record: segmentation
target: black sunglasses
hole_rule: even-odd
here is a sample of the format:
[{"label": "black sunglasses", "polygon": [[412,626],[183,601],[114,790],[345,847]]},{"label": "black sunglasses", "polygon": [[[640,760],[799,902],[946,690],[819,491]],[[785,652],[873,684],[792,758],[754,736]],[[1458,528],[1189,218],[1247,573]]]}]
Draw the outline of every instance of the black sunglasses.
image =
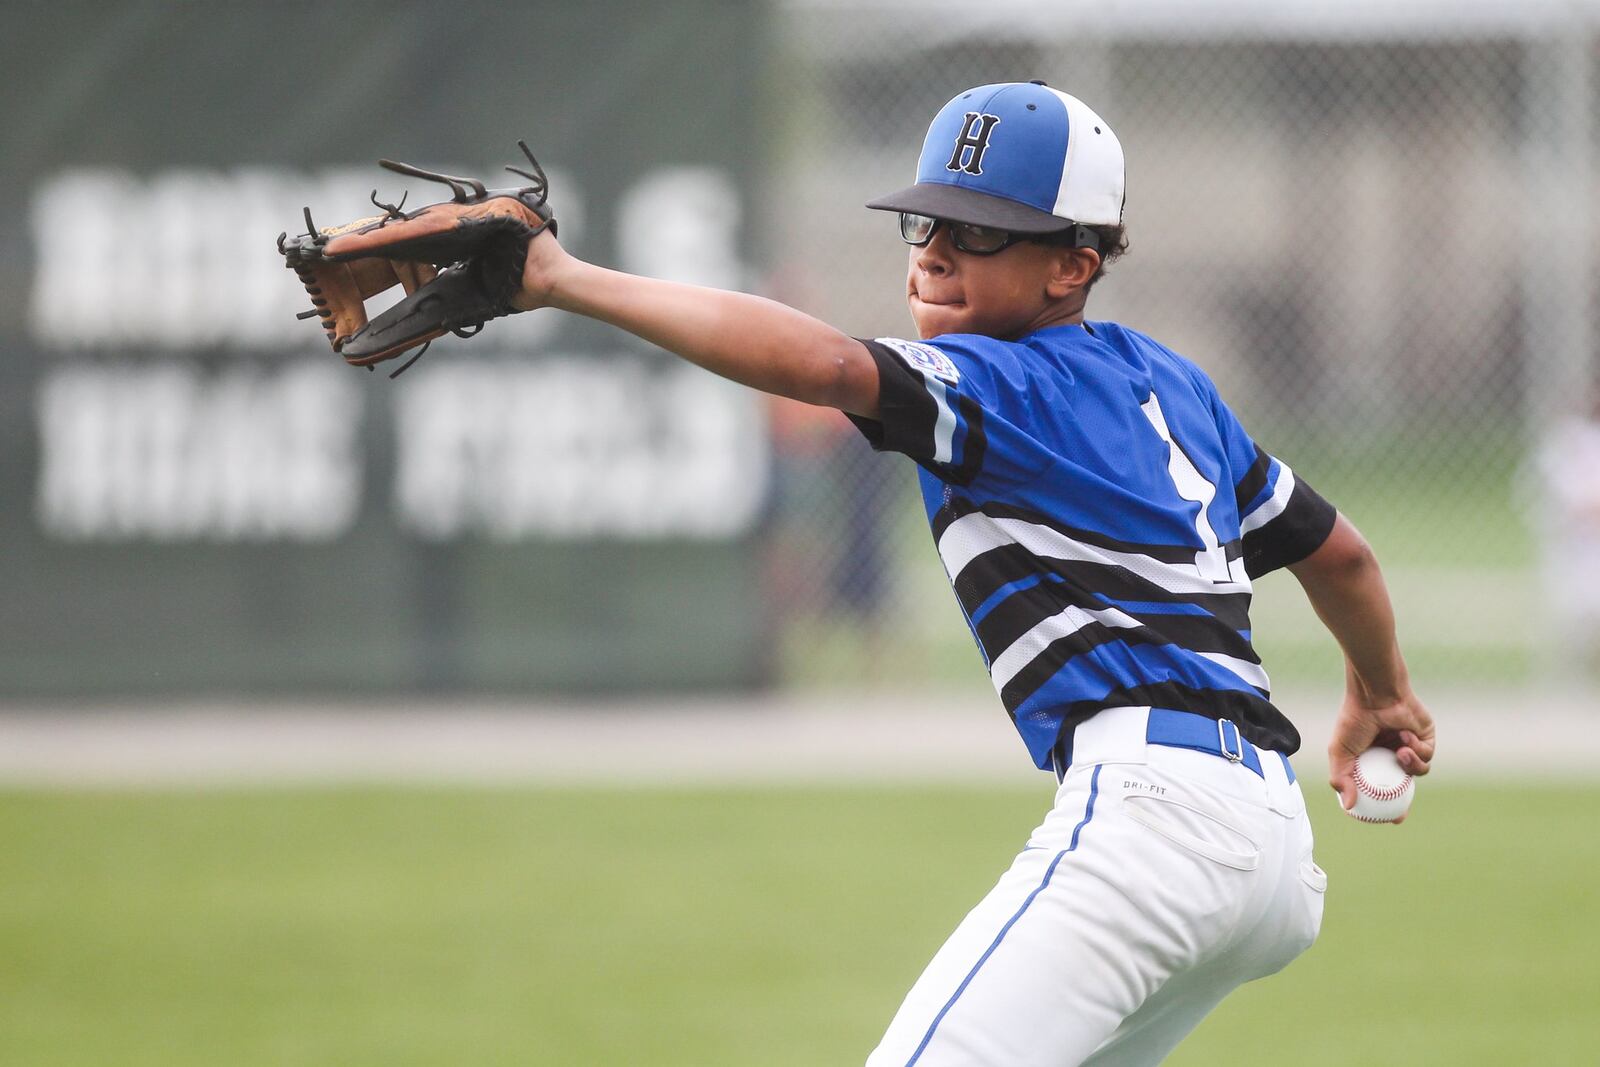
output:
[{"label": "black sunglasses", "polygon": [[1031,241],[1048,244],[1061,244],[1098,250],[1099,236],[1085,226],[1077,225],[1064,232],[1045,234],[1019,234],[993,227],[957,222],[904,212],[899,214],[901,237],[907,244],[918,247],[927,245],[940,225],[948,227],[952,245],[959,251],[974,255],[993,255],[1015,244]]}]

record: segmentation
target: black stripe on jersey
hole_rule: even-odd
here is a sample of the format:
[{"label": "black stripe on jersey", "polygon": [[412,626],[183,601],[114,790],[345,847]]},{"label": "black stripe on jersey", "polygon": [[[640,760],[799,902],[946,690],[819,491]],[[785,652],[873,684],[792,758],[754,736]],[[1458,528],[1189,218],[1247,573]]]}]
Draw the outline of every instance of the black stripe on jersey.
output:
[{"label": "black stripe on jersey", "polygon": [[1138,632],[1133,629],[1109,627],[1102,623],[1094,622],[1053,642],[1001,687],[1000,696],[1005,707],[1012,712],[1049,681],[1071,660],[1102,645],[1116,642],[1137,640]]},{"label": "black stripe on jersey", "polygon": [[930,520],[930,529],[936,545],[952,523],[963,516],[979,511],[978,506],[963,498],[956,496],[946,487],[942,506],[937,510]]},{"label": "black stripe on jersey", "polygon": [[952,497],[935,516],[932,526],[936,542],[954,521],[969,514],[980,513],[995,519],[1015,519],[1049,529],[1067,538],[1090,546],[1118,552],[1143,555],[1163,563],[1194,565],[1201,545],[1159,545],[1124,541],[1099,532],[1067,525],[1032,510],[989,501],[980,506],[959,497]]},{"label": "black stripe on jersey", "polygon": [[1130,643],[1175,644],[1194,652],[1220,653],[1256,664],[1260,662],[1248,639],[1213,615],[1146,612],[1107,602],[1089,591],[1065,582],[1044,581],[1013,593],[981,617],[974,625],[974,631],[990,663],[1033,627],[1071,606],[1094,612],[1112,608],[1141,623],[1140,628],[1110,628],[1106,639],[1121,639]]},{"label": "black stripe on jersey", "polygon": [[975,622],[973,629],[990,663],[1024,634],[1046,619],[1055,616],[1070,606],[1088,610],[1104,610],[1111,606],[1086,591],[1063,582],[1042,580],[1036,584],[1013,593]]},{"label": "black stripe on jersey", "polygon": [[1175,593],[1121,566],[1034,556],[1019,544],[1004,544],[974,557],[952,583],[957,596],[969,618],[994,594],[1007,584],[1048,572],[1061,578],[1071,588],[1090,591],[1113,600],[1195,605],[1209,612],[1223,628],[1233,631],[1249,629],[1250,592],[1215,593]]},{"label": "black stripe on jersey", "polygon": [[1192,651],[1220,653],[1244,661],[1260,665],[1261,661],[1250,641],[1237,629],[1231,629],[1212,616],[1185,614],[1142,612],[1118,608],[1136,619],[1164,643],[1170,643]]},{"label": "black stripe on jersey", "polygon": [[937,417],[937,406],[920,379],[908,380],[909,370],[887,353],[883,346],[870,341],[857,339],[864,345],[877,366],[879,379],[879,418],[872,419],[846,412],[847,416],[875,450],[899,452],[918,458],[918,453],[926,453],[932,441],[932,433]]},{"label": "black stripe on jersey", "polygon": [[[1073,659],[1098,647],[1113,643],[1159,645],[1172,643],[1148,627],[1124,628],[1094,622],[1052,642],[1000,688],[1002,703],[1013,711],[1045,685]],[[1241,679],[1239,684],[1246,685],[1263,699],[1269,695]],[[1186,649],[1190,651],[1210,651],[1197,649]],[[1251,655],[1252,662],[1260,662]]]},{"label": "black stripe on jersey", "polygon": [[1283,512],[1243,537],[1246,573],[1255,578],[1303,560],[1323,544],[1331,533],[1337,517],[1337,510],[1297,474],[1295,486]]},{"label": "black stripe on jersey", "polygon": [[946,399],[960,419],[952,440],[953,463],[935,463],[935,435],[940,407],[928,390],[927,379],[900,360],[891,350],[876,341],[857,338],[867,349],[877,366],[879,378],[879,416],[876,420],[845,413],[875,450],[897,452],[908,456],[942,480],[959,485],[969,485],[981,470],[987,448],[981,405],[960,392],[958,385],[947,383]]},{"label": "black stripe on jersey", "polygon": [[1271,456],[1257,445],[1255,452],[1255,458],[1251,466],[1240,479],[1235,488],[1237,514],[1243,516],[1246,509],[1266,487],[1271,463]]},{"label": "black stripe on jersey", "polygon": [[958,394],[956,400],[963,429],[958,428],[953,445],[960,460],[953,464],[923,463],[925,467],[943,480],[959,485],[969,485],[982,469],[987,447],[982,407],[969,396]]},{"label": "black stripe on jersey", "polygon": [[1258,747],[1293,755],[1300,748],[1301,738],[1296,728],[1271,702],[1252,691],[1196,689],[1171,680],[1140,686],[1116,689],[1093,701],[1077,701],[1066,706],[1061,735],[1069,739],[1074,728],[1104,708],[1124,706],[1146,706],[1191,712],[1217,719],[1228,718],[1238,726],[1242,735]]}]

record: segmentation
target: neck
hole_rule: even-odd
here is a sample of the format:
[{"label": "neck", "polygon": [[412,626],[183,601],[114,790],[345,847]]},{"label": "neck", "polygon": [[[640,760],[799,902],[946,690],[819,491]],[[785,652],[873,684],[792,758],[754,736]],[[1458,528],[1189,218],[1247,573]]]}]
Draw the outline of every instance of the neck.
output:
[{"label": "neck", "polygon": [[1028,323],[1023,333],[1030,333],[1050,327],[1068,325],[1082,325],[1084,318],[1086,295],[1080,290],[1075,292],[1069,297],[1051,304],[1046,307]]}]

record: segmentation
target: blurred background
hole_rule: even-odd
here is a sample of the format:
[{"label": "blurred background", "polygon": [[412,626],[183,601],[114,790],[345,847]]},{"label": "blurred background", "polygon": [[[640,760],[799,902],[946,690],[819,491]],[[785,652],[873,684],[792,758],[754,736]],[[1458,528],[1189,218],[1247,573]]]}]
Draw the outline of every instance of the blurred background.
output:
[{"label": "blurred background", "polygon": [[[610,267],[773,295],[859,336],[905,335],[904,246],[867,199],[908,182],[931,114],[963,87],[1037,77],[1083,98],[1115,127],[1127,153],[1130,253],[1095,290],[1089,314],[1142,328],[1206,367],[1254,435],[1354,519],[1385,563],[1416,685],[1444,724],[1437,800],[1397,838],[1327,820],[1330,937],[1277,984],[1237,996],[1173,1062],[1337,1062],[1355,1045],[1377,1062],[1493,1063],[1582,1060],[1592,1047],[1600,917],[1591,898],[1600,731],[1600,417],[1596,322],[1600,3],[1595,0],[1156,0],[1049,4],[815,0],[540,3],[0,3],[0,382],[0,1062],[859,1063],[933,947],[1004,866],[1049,797],[1010,733],[928,538],[909,462],[872,454],[838,414],[740,391],[617,332],[548,311],[495,322],[471,342],[446,338],[396,382],[333,358],[272,245],[278,233],[355,219],[409,191],[413,207],[443,191],[376,168],[379,156],[491,180],[525,137],[548,170],[565,246]],[[1311,783],[1341,682],[1340,657],[1288,576],[1258,585],[1254,640],[1307,744],[1296,765]],[[1448,958],[1407,958],[1408,990],[1375,1006],[1359,1000],[1365,969],[1399,939],[1455,947]],[[1242,1061],[1229,1037],[1244,1025],[1275,1037]],[[1376,1021],[1353,1036],[1334,1024],[1344,1009]]]}]

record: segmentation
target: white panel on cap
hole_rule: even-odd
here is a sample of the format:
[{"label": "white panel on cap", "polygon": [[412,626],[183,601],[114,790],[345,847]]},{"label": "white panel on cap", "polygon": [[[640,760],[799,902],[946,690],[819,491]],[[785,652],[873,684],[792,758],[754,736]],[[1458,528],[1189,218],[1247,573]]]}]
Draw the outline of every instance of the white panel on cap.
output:
[{"label": "white panel on cap", "polygon": [[1050,89],[1066,107],[1069,124],[1069,140],[1064,168],[1052,214],[1090,225],[1115,224],[1120,223],[1124,194],[1124,158],[1120,143],[1109,125],[1077,98],[1055,89]]}]

